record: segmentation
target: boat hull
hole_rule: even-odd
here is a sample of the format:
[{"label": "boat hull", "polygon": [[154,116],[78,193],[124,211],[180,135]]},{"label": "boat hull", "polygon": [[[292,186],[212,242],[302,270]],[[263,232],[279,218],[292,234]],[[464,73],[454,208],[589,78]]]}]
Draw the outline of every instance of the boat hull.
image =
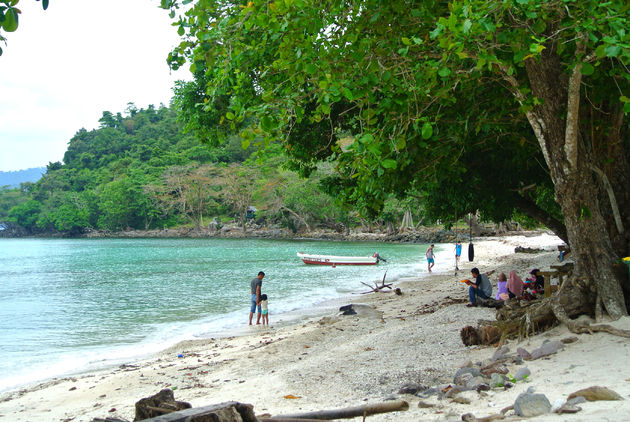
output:
[{"label": "boat hull", "polygon": [[298,253],[296,254],[306,265],[323,265],[327,266],[346,265],[376,265],[378,261],[377,257],[340,256],[320,255],[311,254]]}]

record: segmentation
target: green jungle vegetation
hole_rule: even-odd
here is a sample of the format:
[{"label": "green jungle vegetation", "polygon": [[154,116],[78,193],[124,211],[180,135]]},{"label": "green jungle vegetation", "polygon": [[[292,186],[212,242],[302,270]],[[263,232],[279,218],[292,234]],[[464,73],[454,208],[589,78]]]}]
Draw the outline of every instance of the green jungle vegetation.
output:
[{"label": "green jungle vegetation", "polygon": [[[243,225],[247,220],[247,208],[256,207],[256,222],[266,224],[277,224],[295,231],[301,228],[326,227],[340,230],[363,223],[358,214],[326,193],[320,181],[332,173],[332,165],[326,165],[306,179],[287,169],[288,161],[279,144],[272,144],[263,149],[252,144],[245,148],[237,135],[227,136],[221,144],[212,146],[199,142],[195,136],[184,133],[174,106],[140,109],[130,103],[124,113],[103,112],[98,129],[78,131],[70,141],[62,162],[50,163],[43,177],[35,183],[22,183],[19,188],[0,188],[0,221],[16,222],[31,234],[51,234],[80,235],[87,229],[114,231],[132,229],[143,230],[186,226],[199,228],[208,225],[214,218],[219,224],[235,220]],[[382,215],[369,223],[384,225],[400,221],[412,202],[391,198]],[[182,83],[179,92],[186,86]]]}]

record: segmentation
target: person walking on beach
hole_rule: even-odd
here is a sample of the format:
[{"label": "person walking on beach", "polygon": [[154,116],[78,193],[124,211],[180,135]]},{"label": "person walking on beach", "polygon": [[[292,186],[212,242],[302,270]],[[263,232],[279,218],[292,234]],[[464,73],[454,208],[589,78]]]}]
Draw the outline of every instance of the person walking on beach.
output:
[{"label": "person walking on beach", "polygon": [[425,256],[426,254],[428,268],[428,272],[432,272],[432,268],[434,265],[434,260],[435,256],[433,251],[434,247],[434,244],[431,244],[429,248],[427,250]]},{"label": "person walking on beach", "polygon": [[261,297],[262,281],[265,275],[264,271],[260,271],[256,277],[252,279],[251,284],[251,305],[249,317],[249,325],[252,325],[252,321],[254,312],[258,311],[257,318],[257,325],[261,324],[260,323],[261,317],[261,304],[260,306]]},{"label": "person walking on beach", "polygon": [[494,272],[494,271],[484,274],[480,274],[479,269],[475,267],[476,268],[471,269],[471,273],[475,281],[467,280],[466,279],[466,283],[469,287],[469,299],[470,303],[465,306],[469,306],[467,307],[476,306],[476,301],[477,297],[484,299],[490,298],[492,294],[492,285],[487,275]]},{"label": "person walking on beach", "polygon": [[462,246],[461,242],[459,241],[457,241],[455,247],[455,254],[456,270],[459,270],[458,266],[460,261]]},{"label": "person walking on beach", "polygon": [[268,312],[268,298],[266,294],[262,294],[260,297],[261,299],[260,303],[262,314],[262,325],[269,325]]}]

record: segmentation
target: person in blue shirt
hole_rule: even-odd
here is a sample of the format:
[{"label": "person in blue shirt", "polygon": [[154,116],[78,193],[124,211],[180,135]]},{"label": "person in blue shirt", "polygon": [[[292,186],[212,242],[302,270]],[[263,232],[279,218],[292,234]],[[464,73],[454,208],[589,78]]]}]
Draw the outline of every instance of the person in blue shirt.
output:
[{"label": "person in blue shirt", "polygon": [[460,241],[457,241],[455,247],[456,268],[456,270],[459,270],[458,265],[459,267],[460,257],[461,257],[462,245]]}]

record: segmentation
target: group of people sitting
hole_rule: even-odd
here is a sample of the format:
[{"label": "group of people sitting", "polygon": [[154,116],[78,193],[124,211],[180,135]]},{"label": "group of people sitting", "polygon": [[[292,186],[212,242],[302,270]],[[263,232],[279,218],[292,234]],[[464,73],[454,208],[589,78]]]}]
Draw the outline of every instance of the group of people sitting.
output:
[{"label": "group of people sitting", "polygon": [[[498,291],[494,299],[501,301],[516,297],[528,300],[533,299],[535,294],[544,292],[544,278],[538,274],[539,269],[533,269],[530,273],[529,277],[524,280],[521,279],[514,270],[510,271],[507,277],[503,272],[499,274],[497,282]],[[469,285],[469,299],[470,303],[466,306],[476,306],[477,298],[488,299],[492,297],[492,284],[489,278],[494,272],[494,270],[484,274],[480,273],[478,268],[472,268],[471,273],[474,280],[461,280]]]}]

